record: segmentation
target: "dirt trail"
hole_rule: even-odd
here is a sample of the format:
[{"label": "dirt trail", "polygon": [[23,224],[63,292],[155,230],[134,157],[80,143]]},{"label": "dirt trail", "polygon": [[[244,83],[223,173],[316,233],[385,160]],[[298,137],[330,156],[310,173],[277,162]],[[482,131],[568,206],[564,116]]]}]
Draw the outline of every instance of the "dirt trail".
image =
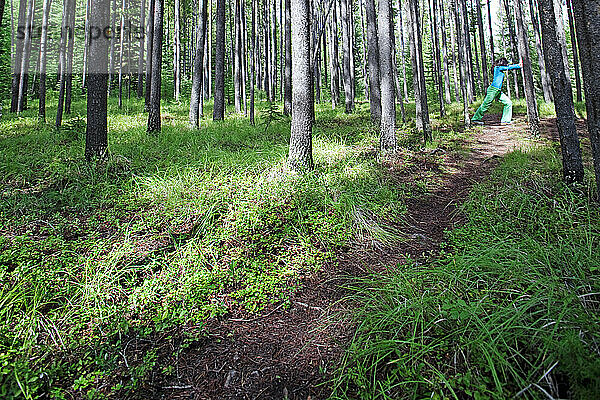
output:
[{"label": "dirt trail", "polygon": [[[337,302],[344,294],[339,285],[344,282],[344,276],[353,276],[402,262],[406,256],[419,257],[437,250],[445,232],[465,220],[457,208],[466,198],[473,184],[483,179],[492,169],[500,157],[518,147],[520,142],[514,131],[525,131],[524,122],[518,120],[512,126],[501,126],[492,122],[500,119],[498,115],[487,116],[485,128],[478,128],[466,145],[472,150],[464,155],[440,151],[445,170],[435,171],[441,183],[436,190],[426,195],[408,201],[408,215],[405,222],[399,226],[411,239],[391,249],[354,246],[341,254],[337,263],[326,266],[321,272],[303,280],[303,288],[293,297],[289,308],[274,305],[260,316],[235,316],[219,321],[211,321],[208,328],[209,336],[193,343],[178,356],[172,353],[181,343],[165,341],[159,360],[159,366],[175,366],[176,377],[157,376],[140,394],[139,398],[198,399],[322,399],[327,397],[327,388],[323,385],[335,361],[339,358],[351,332],[349,327],[335,317],[342,304]],[[407,177],[393,176],[393,169],[391,178],[401,181]]]}]

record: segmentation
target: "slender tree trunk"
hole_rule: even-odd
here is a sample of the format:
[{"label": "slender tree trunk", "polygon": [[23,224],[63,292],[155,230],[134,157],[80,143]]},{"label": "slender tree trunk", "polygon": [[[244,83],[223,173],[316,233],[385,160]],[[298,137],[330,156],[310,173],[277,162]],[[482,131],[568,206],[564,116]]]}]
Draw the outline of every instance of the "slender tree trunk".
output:
[{"label": "slender tree trunk", "polygon": [[490,81],[488,73],[487,55],[487,51],[485,41],[482,13],[481,6],[481,0],[475,0],[476,4],[477,21],[478,27],[479,36],[481,52],[482,66],[484,89],[489,85]]},{"label": "slender tree trunk", "polygon": [[403,88],[404,99],[408,99],[408,87],[406,73],[405,48],[404,32],[403,13],[402,0],[398,0],[398,15],[399,19],[398,24],[398,28],[400,35],[400,59],[402,68]]},{"label": "slender tree trunk", "polygon": [[[45,104],[46,100],[47,54],[47,42],[48,30],[43,28],[40,40],[40,72],[39,95],[39,104],[38,113],[40,122],[45,123],[46,119]],[[51,6],[51,0],[44,0],[43,4],[42,19],[42,27],[48,26],[49,17]],[[2,17],[0,13],[0,21]]]},{"label": "slender tree trunk", "polygon": [[532,25],[535,37],[536,49],[538,57],[538,61],[540,70],[541,82],[544,98],[545,102],[553,102],[553,98],[551,84],[550,80],[549,75],[546,68],[545,63],[542,46],[541,36],[538,15],[533,3],[534,0],[529,0],[530,13],[531,17]]},{"label": "slender tree trunk", "polygon": [[[511,5],[509,4],[509,0],[504,0],[505,10],[507,16],[509,33],[511,48],[511,52],[512,62],[516,62],[516,60],[519,54],[516,37],[513,15],[511,9]],[[513,78],[514,84],[515,97],[519,98],[520,96],[517,74],[511,74]]]},{"label": "slender tree trunk", "polygon": [[600,0],[572,0],[573,11],[576,26],[577,38],[581,62],[583,81],[583,87],[585,95],[587,116],[587,124],[591,145],[594,162],[594,169],[597,188],[597,195],[600,195],[600,95],[600,43],[598,39],[600,32]]},{"label": "slender tree trunk", "polygon": [[[382,95],[380,85],[380,54],[384,54],[387,58],[387,54],[379,49],[378,29],[377,25],[378,21],[376,17],[375,4],[375,0],[365,0],[365,5],[367,28],[366,34],[368,42],[368,59],[369,95],[371,119],[374,123],[379,123],[381,120],[382,107],[381,100]],[[391,67],[383,66],[381,72],[390,74],[394,72]],[[389,12],[389,5],[385,7],[385,11]],[[379,0],[383,3],[388,3],[388,0]]]},{"label": "slender tree trunk", "polygon": [[352,93],[353,92],[352,87],[353,85],[351,71],[351,44],[349,20],[350,20],[348,6],[348,0],[340,0],[340,6],[342,25],[343,63],[344,90],[345,96],[345,113],[351,113],[354,109],[354,99]]},{"label": "slender tree trunk", "polygon": [[150,96],[151,86],[153,59],[152,61],[153,51],[154,19],[155,0],[149,0],[148,14],[147,25],[147,31],[146,35],[147,39],[146,46],[146,83],[145,104],[145,108],[147,112],[150,107]]},{"label": "slender tree trunk", "polygon": [[340,78],[339,55],[338,37],[337,6],[336,8],[337,1],[333,0],[336,4],[333,5],[332,18],[330,22],[331,44],[331,71],[330,75],[331,79],[331,91],[332,109],[335,109],[340,102],[340,88],[339,84]]},{"label": "slender tree trunk", "polygon": [[217,0],[216,32],[215,55],[215,88],[214,101],[213,120],[223,120],[225,111],[224,92],[225,45],[225,0]]},{"label": "slender tree trunk", "polygon": [[[457,19],[450,18],[451,24],[450,35],[451,33],[452,57],[453,72],[454,84],[454,89],[455,101],[460,102],[461,96],[461,91],[460,89],[463,77],[460,73],[459,67],[457,67],[458,61],[457,62],[458,56],[457,56],[460,51],[460,47],[456,38],[458,31],[456,24]],[[451,1],[451,8],[456,5],[456,1]],[[455,11],[451,14],[456,15]]]},{"label": "slender tree trunk", "polygon": [[444,6],[443,0],[440,0],[440,10],[439,8],[440,16],[440,30],[442,46],[441,48],[442,52],[442,59],[444,79],[444,95],[446,104],[451,104],[450,74],[449,75],[448,57],[448,51],[446,33],[445,11]]},{"label": "slender tree trunk", "polygon": [[18,93],[17,112],[23,112],[26,108],[26,101],[28,85],[28,81],[30,57],[33,23],[35,8],[35,0],[30,0],[27,15],[27,23],[25,26],[25,31],[21,67]]},{"label": "slender tree trunk", "polygon": [[179,101],[181,90],[181,32],[180,15],[181,9],[180,0],[174,0],[174,53],[173,57],[174,75],[174,92],[175,100]]},{"label": "slender tree trunk", "polygon": [[272,79],[271,77],[272,89],[272,101],[275,101],[276,97],[278,76],[277,75],[277,56],[278,52],[277,29],[276,0],[272,0],[272,41],[271,46],[272,50],[271,54],[272,56],[271,65],[272,73],[271,71]]},{"label": "slender tree trunk", "polygon": [[65,99],[65,114],[71,114],[72,92],[73,68],[73,64],[75,33],[75,21],[76,1],[72,0],[69,11],[69,32],[67,49],[66,56],[66,64]]},{"label": "slender tree trunk", "polygon": [[[579,57],[577,47],[577,40],[575,32],[574,19],[572,7],[571,0],[567,0],[567,7],[569,24],[571,41],[573,54],[573,60],[575,77],[576,87],[576,98],[579,103],[583,100],[582,95],[582,88],[580,76]],[[600,13],[600,9],[596,10]],[[597,33],[600,34],[600,32]]]},{"label": "slender tree trunk", "polygon": [[562,0],[554,0],[554,6],[557,36],[558,38],[562,56],[563,58],[563,63],[565,70],[565,74],[570,83],[571,78],[568,55],[566,36],[564,24],[564,19],[562,5]]},{"label": "slender tree trunk", "polygon": [[120,110],[123,104],[122,100],[123,84],[123,70],[124,52],[125,36],[124,32],[125,24],[125,20],[126,4],[125,0],[121,0],[121,15],[120,22],[119,45],[119,62],[118,85],[118,106]]},{"label": "slender tree trunk", "polygon": [[[21,65],[23,61],[23,53],[25,41],[25,37],[16,35],[17,39],[15,41],[15,49],[14,64],[12,78],[12,88],[11,106],[10,111],[14,113],[18,111],[19,89],[21,78]],[[21,27],[26,25],[28,4],[27,0],[19,0],[19,7],[17,25]]]},{"label": "slender tree trunk", "polygon": [[241,45],[242,45],[241,30],[241,19],[240,0],[234,0],[234,33],[235,37],[234,44],[234,104],[236,113],[241,113],[242,109],[242,64],[241,60],[242,56]]},{"label": "slender tree trunk", "polygon": [[148,133],[158,133],[161,129],[161,116],[160,112],[161,90],[162,51],[163,37],[163,27],[164,5],[163,0],[154,0],[154,21],[152,47],[152,72],[150,94],[150,102],[148,122]]},{"label": "slender tree trunk", "polygon": [[391,0],[379,0],[377,24],[378,29],[377,33],[379,42],[379,62],[381,70],[381,106],[380,145],[380,149],[383,154],[396,151],[397,143],[395,130],[396,126],[396,112],[394,90],[392,54],[393,54],[392,42],[393,24],[391,4]]},{"label": "slender tree trunk", "polygon": [[524,21],[522,0],[515,0],[516,6],[516,21],[518,37],[519,54],[522,61],[522,71],[525,97],[527,105],[527,109],[530,131],[533,136],[539,136],[539,118],[533,78],[531,67],[531,62],[529,50],[529,42],[528,33]]},{"label": "slender tree trunk", "polygon": [[423,133],[424,141],[427,142],[431,140],[431,127],[429,119],[429,114],[425,81],[424,67],[422,53],[422,43],[420,21],[420,14],[418,6],[418,0],[408,0],[409,14],[409,41],[411,44],[411,55],[413,70],[413,79],[415,91],[416,115],[416,124],[417,130]]},{"label": "slender tree trunk", "polygon": [[492,64],[494,64],[495,53],[494,42],[493,29],[492,24],[491,7],[490,2],[491,4],[491,0],[487,0],[487,7],[488,23],[490,42],[491,60]]},{"label": "slender tree trunk", "polygon": [[93,0],[90,4],[90,24],[89,57],[87,101],[87,115],[85,156],[88,161],[94,158],[102,158],[106,155],[108,143],[107,136],[108,130],[107,111],[108,57],[109,40],[103,35],[100,27],[108,26],[110,19],[110,0]]},{"label": "slender tree trunk", "polygon": [[201,3],[200,18],[199,22],[196,46],[196,52],[194,58],[190,103],[189,116],[189,123],[192,128],[199,128],[200,116],[202,113],[200,109],[202,96],[203,76],[203,64],[205,51],[204,50],[208,15],[207,14],[208,0],[202,0]]},{"label": "slender tree trunk", "polygon": [[[250,67],[251,71],[250,96],[249,116],[250,120],[250,123],[253,127],[255,124],[254,116],[255,100],[255,91],[256,67],[255,63],[256,47],[256,28],[255,30],[256,22],[256,0],[251,0],[252,4],[251,13],[251,57],[250,55],[251,65]],[[286,1],[286,24],[287,22],[287,11],[290,4],[289,1]],[[287,77],[287,49],[286,47],[286,79]],[[291,70],[290,72],[290,80],[291,78]],[[290,84],[291,87],[291,81]]]},{"label": "slender tree trunk", "polygon": [[557,126],[561,145],[563,164],[563,175],[566,183],[582,182],[584,175],[580,145],[576,128],[571,83],[565,73],[564,60],[560,45],[557,39],[557,28],[562,30],[562,24],[557,27],[553,0],[538,0],[541,24],[542,38],[545,59],[552,83],[554,98],[554,102],[557,118]]},{"label": "slender tree trunk", "polygon": [[292,52],[294,56],[292,64],[292,110],[291,131],[288,161],[288,165],[291,170],[301,171],[313,169],[312,144],[312,112],[313,94],[311,86],[312,79],[310,42],[311,38],[310,8],[310,0],[291,0],[292,30]]},{"label": "slender tree trunk", "polygon": [[[114,72],[115,58],[115,41],[116,43],[114,32],[111,35],[113,36],[110,42],[109,67],[109,71],[108,96],[110,97],[111,92],[113,84],[114,76],[113,77]],[[111,7],[111,23],[110,28],[112,32],[116,24],[117,8],[117,4],[116,0],[113,0]]]},{"label": "slender tree trunk", "polygon": [[[140,34],[139,41],[138,69],[137,74],[137,97],[142,98],[144,94],[144,49],[145,39],[144,35]],[[139,15],[140,22],[139,26],[141,30],[145,28],[145,11],[146,5],[145,0],[141,0],[140,11],[140,17]]]},{"label": "slender tree trunk", "polygon": [[434,52],[434,57],[435,69],[437,73],[435,75],[437,80],[438,92],[438,96],[440,108],[440,117],[443,117],[445,114],[445,105],[443,95],[444,88],[443,83],[440,51],[438,35],[438,27],[437,9],[438,7],[437,0],[431,0],[431,13],[432,31]]},{"label": "slender tree trunk", "polygon": [[291,36],[292,35],[291,28],[291,0],[285,0],[285,55],[284,85],[284,106],[283,111],[286,116],[291,115],[292,99],[292,79],[291,75],[292,71]]},{"label": "slender tree trunk", "polygon": [[476,86],[474,77],[473,56],[471,45],[469,25],[469,18],[466,4],[466,0],[459,0],[461,8],[461,21],[463,44],[466,52],[466,56],[465,60],[467,69],[466,81],[468,86],[469,101],[470,105],[474,102],[476,94]]},{"label": "slender tree trunk", "polygon": [[465,129],[470,128],[471,124],[470,116],[468,107],[469,105],[469,98],[466,75],[468,75],[467,69],[464,61],[467,59],[467,53],[465,43],[464,31],[460,26],[462,18],[461,16],[462,8],[459,4],[460,0],[454,0],[454,11],[456,32],[458,48],[458,58],[459,70],[461,78],[461,85],[460,85],[462,96],[463,110],[463,114]]}]

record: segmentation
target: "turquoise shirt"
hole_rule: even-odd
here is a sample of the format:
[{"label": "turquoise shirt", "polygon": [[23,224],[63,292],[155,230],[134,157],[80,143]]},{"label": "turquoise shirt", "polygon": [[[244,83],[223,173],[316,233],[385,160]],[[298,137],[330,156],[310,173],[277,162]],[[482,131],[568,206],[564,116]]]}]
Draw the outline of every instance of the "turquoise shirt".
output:
[{"label": "turquoise shirt", "polygon": [[501,90],[505,75],[505,71],[507,71],[521,68],[520,64],[512,64],[514,65],[504,66],[498,66],[494,68],[494,76],[491,85],[492,86]]}]

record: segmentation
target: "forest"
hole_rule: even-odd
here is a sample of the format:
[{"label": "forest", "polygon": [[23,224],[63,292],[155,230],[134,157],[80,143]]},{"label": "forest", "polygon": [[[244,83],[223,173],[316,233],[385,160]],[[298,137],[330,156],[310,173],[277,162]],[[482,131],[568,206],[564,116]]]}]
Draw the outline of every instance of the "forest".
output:
[{"label": "forest", "polygon": [[600,0],[0,0],[0,399],[595,399],[600,390]]}]

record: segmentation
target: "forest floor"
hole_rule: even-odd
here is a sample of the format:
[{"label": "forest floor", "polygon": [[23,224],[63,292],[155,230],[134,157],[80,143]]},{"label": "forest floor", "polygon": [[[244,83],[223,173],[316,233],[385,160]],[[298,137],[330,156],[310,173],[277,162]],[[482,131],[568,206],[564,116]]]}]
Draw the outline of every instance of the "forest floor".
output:
[{"label": "forest floor", "polygon": [[[272,306],[259,315],[240,315],[220,320],[212,320],[207,327],[209,335],[175,356],[167,341],[147,342],[146,346],[164,345],[159,354],[158,365],[173,365],[178,373],[170,379],[158,379],[146,388],[153,398],[236,399],[321,399],[327,397],[330,390],[327,383],[353,332],[352,325],[346,316],[353,304],[345,300],[346,284],[355,277],[374,272],[384,273],[388,266],[402,265],[408,258],[425,260],[438,252],[446,232],[463,223],[464,219],[459,207],[467,198],[473,185],[485,179],[503,155],[528,144],[525,138],[526,124],[520,117],[511,125],[499,125],[499,115],[487,115],[485,121],[486,125],[462,141],[459,151],[440,148],[421,150],[422,156],[409,175],[400,165],[405,159],[401,156],[387,160],[382,165],[389,177],[401,185],[419,179],[420,174],[427,174],[436,181],[436,189],[408,200],[406,218],[402,221],[386,221],[401,232],[404,239],[390,246],[370,241],[357,241],[339,253],[336,261],[328,263],[325,268],[304,280],[303,288],[293,295],[289,308],[282,308],[283,303]],[[432,155],[443,160],[444,170],[429,161]]]}]

